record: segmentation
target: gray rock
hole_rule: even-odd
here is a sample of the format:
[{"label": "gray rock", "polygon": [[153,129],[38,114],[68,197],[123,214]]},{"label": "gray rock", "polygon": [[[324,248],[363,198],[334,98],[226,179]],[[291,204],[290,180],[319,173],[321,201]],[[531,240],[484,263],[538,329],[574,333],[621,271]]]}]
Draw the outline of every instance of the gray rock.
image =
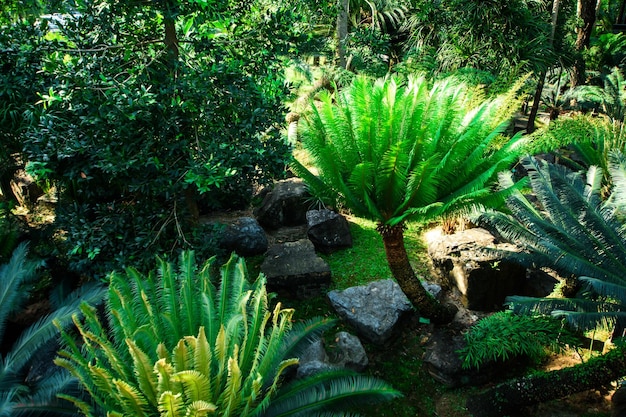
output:
[{"label": "gray rock", "polygon": [[262,226],[272,229],[277,229],[283,226],[294,226],[306,223],[306,213],[309,207],[309,203],[310,195],[304,182],[298,178],[290,178],[276,183],[271,191],[266,194],[261,205],[254,211],[254,215]]},{"label": "gray rock", "polygon": [[303,298],[318,295],[329,286],[331,279],[331,273],[330,268],[326,262],[316,254],[313,244],[307,239],[302,239],[297,241],[284,243],[270,246],[267,252],[265,259],[260,268],[267,278],[267,285],[269,290],[285,294],[292,297]]},{"label": "gray rock", "polygon": [[506,295],[523,295],[528,282],[526,269],[518,264],[507,260],[497,254],[486,252],[484,248],[497,248],[507,250],[518,250],[515,246],[499,242],[487,230],[480,228],[472,228],[448,235],[442,234],[440,229],[435,229],[425,234],[428,247],[428,252],[433,262],[433,266],[441,281],[457,288],[461,294],[461,300],[467,309],[485,311],[495,311],[501,309]]},{"label": "gray rock", "polygon": [[352,237],[350,231],[349,225],[345,217],[331,210],[324,209],[322,210],[309,210],[306,214],[306,218],[308,227],[307,231],[307,235],[314,245],[316,250],[322,253],[329,254],[344,248],[352,247]]},{"label": "gray rock", "polygon": [[329,362],[329,358],[324,347],[324,343],[322,339],[318,339],[313,341],[307,349],[300,355],[297,373],[297,378],[302,378],[310,376],[320,372],[321,372],[337,368]]},{"label": "gray rock", "polygon": [[383,344],[391,337],[394,328],[404,314],[412,310],[412,305],[395,281],[391,280],[379,280],[364,286],[351,287],[343,291],[332,291],[328,292],[328,298],[332,306],[340,317],[345,320],[354,327],[359,335],[374,343]]},{"label": "gray rock", "polygon": [[453,387],[463,385],[466,374],[462,368],[462,362],[457,351],[466,345],[463,335],[459,333],[454,333],[444,329],[436,329],[424,347],[425,351],[423,359],[423,362],[429,372],[435,379],[449,387]]},{"label": "gray rock", "polygon": [[366,352],[359,338],[358,337],[346,332],[338,332],[335,339],[339,350],[338,364],[344,367],[360,372],[366,369],[369,363],[369,360]]},{"label": "gray rock", "polygon": [[235,252],[239,255],[244,257],[260,255],[265,253],[268,249],[268,241],[265,232],[256,219],[249,217],[240,217],[228,224],[222,233],[219,243],[220,247],[230,252]]}]

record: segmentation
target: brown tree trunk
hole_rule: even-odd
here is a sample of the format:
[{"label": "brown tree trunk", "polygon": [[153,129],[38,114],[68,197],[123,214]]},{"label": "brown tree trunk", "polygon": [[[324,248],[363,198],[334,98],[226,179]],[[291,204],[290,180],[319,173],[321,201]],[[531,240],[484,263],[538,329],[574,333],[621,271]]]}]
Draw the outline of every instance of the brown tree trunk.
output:
[{"label": "brown tree trunk", "polygon": [[524,407],[564,397],[580,392],[604,386],[626,375],[626,350],[621,347],[617,347],[603,355],[589,359],[588,361],[571,367],[549,372],[537,374],[505,382],[476,395],[469,397],[466,404],[468,411],[475,417],[496,417],[519,413]]},{"label": "brown tree trunk", "polygon": [[388,263],[392,274],[407,297],[418,311],[420,315],[429,319],[434,323],[441,324],[450,322],[454,317],[457,310],[455,306],[438,302],[422,285],[411,267],[404,242],[404,225],[400,224],[395,226],[379,225],[377,229],[382,237]]},{"label": "brown tree trunk", "polygon": [[[168,4],[168,9],[164,22],[165,36],[164,41],[167,51],[167,66],[170,72],[172,78],[172,82],[175,82],[178,76],[179,44],[174,17],[172,11],[174,8],[174,4]],[[196,190],[193,185],[189,185],[189,188],[185,188],[184,196],[187,207],[189,211],[192,223],[197,224],[199,220],[199,209]]]},{"label": "brown tree trunk", "polygon": [[573,87],[584,84],[586,80],[586,74],[585,62],[582,55],[583,50],[588,49],[590,46],[591,37],[596,19],[596,14],[597,0],[578,0],[578,18],[582,21],[582,25],[577,28],[577,38],[575,44],[575,48],[577,52],[577,57],[572,68],[571,83],[571,87]]},{"label": "brown tree trunk", "polygon": [[337,0],[338,9],[337,14],[337,50],[338,66],[344,69],[346,68],[345,43],[348,31],[349,4],[349,0]]}]

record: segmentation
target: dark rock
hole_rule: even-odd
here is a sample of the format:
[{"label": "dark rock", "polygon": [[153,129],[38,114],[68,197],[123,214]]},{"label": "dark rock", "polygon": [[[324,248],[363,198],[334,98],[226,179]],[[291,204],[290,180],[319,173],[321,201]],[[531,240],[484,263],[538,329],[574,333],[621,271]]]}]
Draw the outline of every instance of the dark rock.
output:
[{"label": "dark rock", "polygon": [[297,378],[302,378],[310,376],[320,372],[331,370],[336,368],[336,366],[331,364],[322,339],[318,339],[313,341],[310,345],[299,357],[299,363],[297,373]]},{"label": "dark rock", "polygon": [[424,347],[425,351],[423,359],[424,364],[433,378],[445,385],[449,387],[455,387],[463,384],[465,377],[462,367],[462,362],[457,351],[466,345],[463,335],[459,333],[452,332],[447,329],[442,329],[436,328]]},{"label": "dark rock", "polygon": [[313,244],[306,238],[295,242],[286,242],[282,244],[273,245],[269,248],[264,261],[261,266],[261,271],[267,277],[267,286],[269,290],[281,293],[295,298],[306,298],[318,295],[329,286],[331,279],[331,271],[327,263],[316,254]]},{"label": "dark rock", "polygon": [[264,254],[268,249],[268,241],[265,232],[254,218],[248,217],[240,217],[228,224],[221,235],[219,243],[220,247],[230,252],[235,252],[240,256],[249,257]]},{"label": "dark rock", "polygon": [[340,249],[352,247],[352,238],[347,220],[341,215],[331,210],[324,209],[322,210],[309,210],[306,214],[306,218],[308,227],[307,231],[307,235],[314,245],[316,250],[323,253],[328,254],[332,253]]},{"label": "dark rock", "polygon": [[309,207],[311,197],[304,182],[298,178],[290,178],[276,183],[271,191],[266,194],[260,207],[255,210],[254,214],[261,225],[271,229],[277,229],[283,226],[294,226],[306,223],[306,213]]},{"label": "dark rock", "polygon": [[374,343],[383,344],[391,337],[395,327],[404,314],[412,310],[412,305],[395,281],[391,280],[380,280],[364,286],[351,287],[343,291],[330,291],[328,297],[331,304],[339,316],[353,326],[359,335]]},{"label": "dark rock", "polygon": [[[531,283],[527,277],[527,269],[492,252],[486,252],[484,248],[494,248],[508,250],[518,250],[515,246],[504,243],[499,243],[487,230],[480,228],[473,228],[448,235],[442,234],[438,228],[426,234],[428,252],[433,262],[433,266],[441,281],[446,282],[457,288],[461,294],[461,299],[465,307],[472,310],[495,311],[501,309],[506,295],[525,295],[529,290]],[[536,292],[541,290],[535,286]]]},{"label": "dark rock", "polygon": [[360,372],[364,371],[369,364],[369,360],[365,350],[361,342],[358,337],[346,332],[338,332],[335,339],[339,351],[338,364],[344,367]]}]

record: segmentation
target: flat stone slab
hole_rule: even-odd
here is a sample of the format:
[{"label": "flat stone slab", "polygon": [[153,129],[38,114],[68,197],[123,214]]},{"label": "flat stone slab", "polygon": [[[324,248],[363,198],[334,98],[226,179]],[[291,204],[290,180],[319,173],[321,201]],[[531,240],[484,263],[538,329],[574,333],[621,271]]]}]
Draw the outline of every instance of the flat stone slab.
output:
[{"label": "flat stone slab", "polygon": [[316,254],[314,246],[308,239],[303,239],[293,242],[287,242],[270,246],[260,269],[267,279],[268,290],[285,294],[297,298],[306,298],[318,295],[330,285],[331,279],[331,271],[328,264]]}]

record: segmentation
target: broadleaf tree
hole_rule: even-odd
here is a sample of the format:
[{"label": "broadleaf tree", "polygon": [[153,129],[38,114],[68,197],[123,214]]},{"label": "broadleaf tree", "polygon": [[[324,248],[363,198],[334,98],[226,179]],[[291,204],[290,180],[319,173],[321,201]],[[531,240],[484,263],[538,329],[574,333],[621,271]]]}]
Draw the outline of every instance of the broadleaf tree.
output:
[{"label": "broadleaf tree", "polygon": [[301,14],[286,2],[250,1],[203,1],[121,2],[102,0],[91,2],[77,1],[56,25],[64,45],[47,56],[42,69],[55,80],[40,95],[45,110],[37,129],[33,129],[26,144],[29,159],[45,169],[60,191],[58,225],[66,232],[66,252],[75,268],[85,272],[102,262],[115,261],[118,266],[151,259],[153,254],[191,245],[194,223],[203,211],[248,204],[253,184],[266,182],[283,175],[290,149],[278,130],[285,114],[281,103],[288,92],[283,81],[281,65],[307,38]]}]

